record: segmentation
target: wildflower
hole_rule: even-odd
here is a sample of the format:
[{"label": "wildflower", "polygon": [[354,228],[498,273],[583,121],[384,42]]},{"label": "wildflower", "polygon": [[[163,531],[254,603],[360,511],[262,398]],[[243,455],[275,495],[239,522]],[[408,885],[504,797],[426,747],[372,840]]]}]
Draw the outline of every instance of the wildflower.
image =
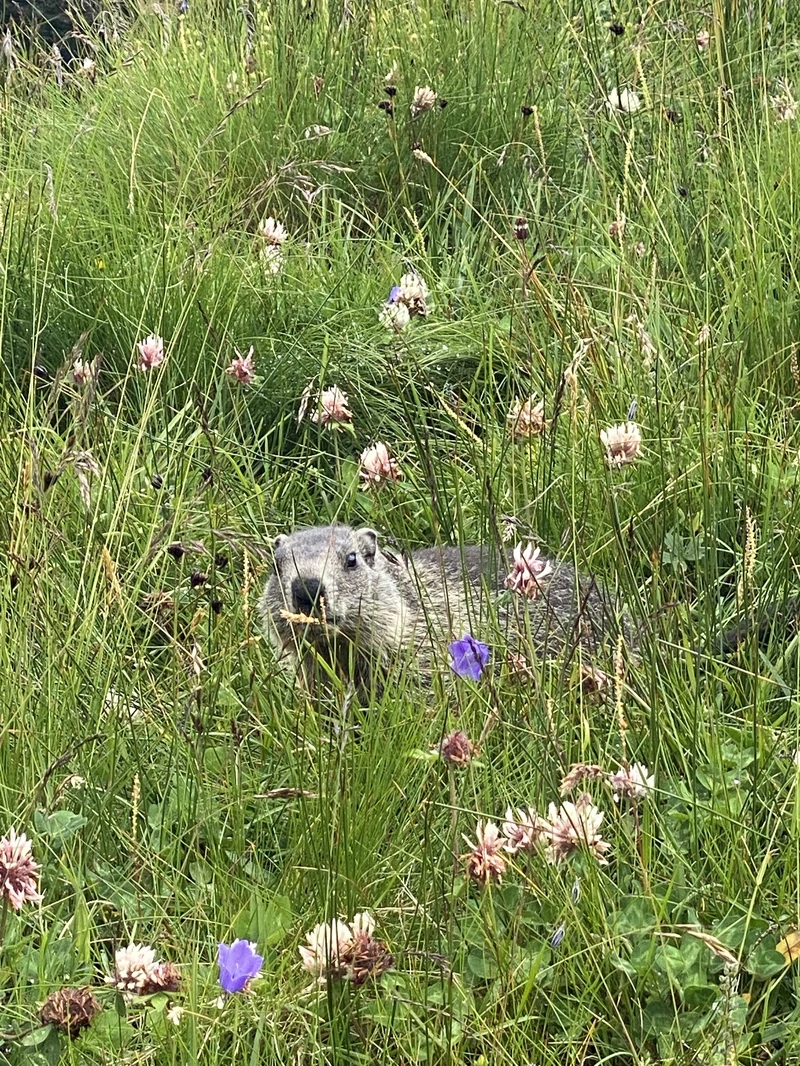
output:
[{"label": "wildflower", "polygon": [[180,982],[180,973],[173,964],[156,962],[154,949],[148,946],[131,943],[128,947],[119,949],[115,953],[114,973],[105,978],[105,983],[128,995],[145,995],[165,991],[176,991]]},{"label": "wildflower", "polygon": [[82,387],[92,383],[97,379],[99,369],[97,363],[97,359],[86,361],[79,358],[74,361],[72,372],[73,380],[75,384]]},{"label": "wildflower", "polygon": [[255,950],[256,944],[243,939],[237,939],[229,946],[220,942],[218,949],[219,983],[225,992],[231,994],[240,992],[247,989],[250,981],[259,975],[263,962],[263,957],[257,954]]},{"label": "wildflower", "polygon": [[253,364],[253,360],[254,348],[251,346],[246,356],[242,356],[239,352],[226,369],[226,373],[231,375],[239,384],[246,385],[252,384],[255,378],[255,370]]},{"label": "wildflower", "polygon": [[95,61],[90,57],[86,57],[82,60],[81,71],[83,75],[93,82],[96,77],[97,70]]},{"label": "wildflower", "polygon": [[437,99],[437,94],[428,86],[416,87],[410,108],[412,119],[416,119],[420,115],[431,110],[435,106]]},{"label": "wildflower", "polygon": [[40,1019],[43,1025],[52,1025],[72,1039],[78,1036],[81,1030],[89,1027],[94,1018],[101,1010],[101,1006],[88,987],[83,988],[69,987],[53,993],[47,997],[40,1010]]},{"label": "wildflower", "polygon": [[604,856],[610,845],[600,837],[600,827],[605,814],[592,804],[591,799],[586,793],[575,803],[567,801],[558,807],[553,802],[549,806],[549,820],[543,828],[542,835],[549,840],[546,853],[547,861],[553,864],[561,863],[582,847],[587,848],[600,864],[608,864]]},{"label": "wildflower", "polygon": [[634,801],[645,798],[654,787],[655,780],[654,775],[648,775],[648,768],[643,763],[635,763],[629,767],[624,765],[614,774],[609,775],[608,781],[614,792],[614,801],[618,802],[623,797]]},{"label": "wildflower", "polygon": [[709,323],[704,323],[698,333],[696,343],[699,348],[708,344],[709,344],[711,337],[711,329]]},{"label": "wildflower", "polygon": [[509,854],[515,854],[521,850],[532,850],[541,836],[545,823],[533,808],[523,809],[514,809],[509,807],[506,812],[505,820],[502,827],[503,834],[505,838],[504,849]]},{"label": "wildflower", "polygon": [[553,566],[547,558],[540,558],[540,550],[529,543],[524,550],[520,541],[513,551],[513,564],[510,573],[506,576],[505,583],[506,587],[531,600],[537,599],[541,593],[542,589],[541,582],[553,573]]},{"label": "wildflower", "polygon": [[321,923],[315,926],[313,930],[306,935],[306,944],[299,947],[303,967],[322,981],[327,977],[340,977],[346,975],[346,955],[352,944],[353,936],[351,928],[343,922],[337,919],[329,923]]},{"label": "wildflower", "polygon": [[475,747],[467,735],[461,731],[454,731],[442,740],[435,750],[447,764],[462,767],[467,766],[471,761],[475,753]]},{"label": "wildflower", "polygon": [[323,391],[318,398],[318,409],[311,414],[311,420],[323,426],[336,426],[343,423],[350,423],[353,415],[349,409],[347,395],[335,386]]},{"label": "wildflower", "polygon": [[798,104],[794,97],[789,84],[782,79],[777,79],[775,85],[777,91],[776,95],[769,98],[776,117],[777,121],[792,121],[796,118],[798,111]]},{"label": "wildflower", "polygon": [[529,238],[529,227],[527,218],[523,216],[519,216],[515,219],[514,226],[514,236],[516,240],[525,241]]},{"label": "wildflower", "polygon": [[563,922],[555,931],[551,938],[550,943],[553,948],[559,947],[565,935],[565,925]]},{"label": "wildflower", "polygon": [[710,42],[710,32],[706,29],[702,29],[696,34],[695,41],[698,48],[700,51],[707,49]]},{"label": "wildflower", "polygon": [[635,253],[638,258],[642,258],[645,254],[646,250],[645,246],[643,242],[636,242],[633,247]]},{"label": "wildflower", "polygon": [[637,112],[641,107],[641,102],[637,93],[627,89],[618,90],[617,88],[613,88],[610,92],[606,101],[606,105],[610,112],[621,112],[631,114]]},{"label": "wildflower", "polygon": [[404,304],[389,302],[381,310],[379,314],[379,320],[384,327],[401,333],[408,325],[410,321],[410,313],[407,306]]},{"label": "wildflower", "polygon": [[408,272],[401,277],[399,285],[393,287],[390,293],[388,301],[388,305],[404,305],[408,311],[409,317],[420,316],[426,316],[428,312],[427,300],[428,296],[428,289],[423,279],[417,274],[413,272]]},{"label": "wildflower", "polygon": [[333,133],[332,129],[324,125],[314,124],[306,128],[303,132],[304,139],[320,139]]},{"label": "wildflower", "polygon": [[580,686],[585,696],[598,701],[608,694],[611,684],[611,677],[605,672],[597,668],[581,665]]},{"label": "wildflower", "polygon": [[303,968],[316,976],[319,983],[323,983],[330,978],[344,978],[359,986],[372,976],[379,976],[393,965],[394,960],[383,942],[373,938],[375,923],[371,915],[365,912],[355,915],[349,925],[341,920],[318,924],[306,937],[306,944],[299,947]]},{"label": "wildflower", "polygon": [[285,260],[284,254],[280,246],[273,244],[266,244],[261,250],[260,255],[261,263],[266,273],[277,275],[283,268]]},{"label": "wildflower", "polygon": [[175,1005],[166,1012],[166,1016],[171,1023],[176,1026],[180,1024],[184,1010],[181,1006]]},{"label": "wildflower", "polygon": [[281,246],[287,241],[289,235],[287,230],[281,223],[271,216],[263,220],[259,227],[259,234],[268,245]]},{"label": "wildflower", "polygon": [[138,342],[139,356],[138,364],[138,369],[145,372],[158,366],[164,361],[164,342],[162,337],[150,334],[144,341]]},{"label": "wildflower", "polygon": [[579,763],[573,765],[568,772],[562,779],[560,787],[560,792],[562,796],[569,794],[577,787],[587,781],[602,779],[606,777],[606,772],[603,767],[596,764],[585,764]]},{"label": "wildflower", "polygon": [[361,455],[359,476],[365,481],[365,489],[372,485],[377,486],[386,481],[397,481],[401,479],[402,473],[396,461],[391,458],[388,448],[383,442],[376,442],[374,445],[364,450]]},{"label": "wildflower", "polygon": [[506,869],[506,862],[501,853],[501,849],[505,846],[506,842],[495,823],[478,821],[476,829],[476,841],[472,842],[465,835],[463,839],[473,849],[467,856],[467,873],[470,878],[484,885],[491,880],[501,881]]},{"label": "wildflower", "polygon": [[516,399],[507,416],[508,429],[512,439],[517,440],[539,435],[545,430],[546,426],[544,415],[544,400],[536,402],[533,396],[524,401]]},{"label": "wildflower", "polygon": [[608,232],[611,237],[617,239],[621,242],[623,238],[627,222],[626,216],[622,212],[620,215],[610,223]]},{"label": "wildflower", "polygon": [[412,154],[416,160],[432,165],[435,165],[432,157],[422,148],[416,145],[412,150]]},{"label": "wildflower", "polygon": [[20,910],[25,902],[38,902],[42,898],[38,891],[38,881],[40,866],[32,859],[32,843],[24,833],[18,835],[12,826],[7,836],[0,839],[0,898],[8,902],[14,910]]},{"label": "wildflower", "polygon": [[605,451],[606,464],[611,468],[618,469],[625,465],[633,463],[640,454],[641,444],[641,434],[637,424],[631,421],[610,427],[600,432],[600,439]]},{"label": "wildflower", "polygon": [[453,642],[448,646],[451,657],[451,668],[458,676],[468,678],[474,681],[478,681],[489,661],[491,653],[489,647],[469,634],[459,640]]}]

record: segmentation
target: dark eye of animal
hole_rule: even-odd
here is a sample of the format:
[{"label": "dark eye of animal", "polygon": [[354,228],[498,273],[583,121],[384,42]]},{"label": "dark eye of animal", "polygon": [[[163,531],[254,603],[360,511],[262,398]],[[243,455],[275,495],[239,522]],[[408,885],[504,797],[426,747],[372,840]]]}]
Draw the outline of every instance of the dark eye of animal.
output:
[{"label": "dark eye of animal", "polygon": [[356,567],[357,563],[357,556],[355,552],[349,552],[345,558],[345,564],[347,568],[351,569]]}]

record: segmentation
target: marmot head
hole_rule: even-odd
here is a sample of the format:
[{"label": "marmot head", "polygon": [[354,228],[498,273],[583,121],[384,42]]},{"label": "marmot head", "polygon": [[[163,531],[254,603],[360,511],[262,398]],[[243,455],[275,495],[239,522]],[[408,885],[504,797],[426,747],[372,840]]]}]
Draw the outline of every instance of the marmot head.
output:
[{"label": "marmot head", "polygon": [[381,583],[379,577],[394,560],[378,548],[378,535],[372,528],[355,529],[341,524],[300,530],[290,535],[279,535],[274,542],[274,571],[266,590],[263,603],[279,633],[299,635],[298,628],[305,624],[304,637],[317,643],[327,643],[335,634],[355,641],[361,633],[368,641],[378,603],[377,585]]}]

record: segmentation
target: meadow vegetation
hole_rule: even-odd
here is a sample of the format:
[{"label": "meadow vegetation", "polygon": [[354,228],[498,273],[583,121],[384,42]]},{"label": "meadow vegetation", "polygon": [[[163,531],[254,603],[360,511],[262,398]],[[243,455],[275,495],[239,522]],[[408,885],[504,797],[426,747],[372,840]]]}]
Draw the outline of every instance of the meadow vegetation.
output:
[{"label": "meadow vegetation", "polygon": [[[0,54],[0,343],[2,347],[0,665],[0,1057],[13,1064],[76,1063],[708,1064],[799,1061],[800,789],[797,638],[790,605],[800,591],[798,276],[800,153],[800,13],[790,0],[628,3],[548,0],[262,0],[115,7],[58,57],[11,29]],[[423,690],[412,672],[364,704],[341,682],[309,696],[277,664],[256,612],[276,533],[333,520],[372,526],[405,550],[433,543],[533,542],[603,580],[642,635],[637,652],[615,643],[604,660],[508,661],[498,641],[477,681],[444,667]],[[585,839],[541,838],[535,818],[564,819],[566,802],[587,813]],[[613,463],[602,432],[635,422],[642,442]],[[777,610],[775,625],[723,655],[719,635],[746,619],[756,629]],[[425,282],[425,315],[397,311],[402,276]],[[379,441],[396,464],[377,485],[360,458]],[[319,403],[335,387],[346,393],[351,419],[331,420]],[[73,1006],[65,1024],[63,989],[89,989]],[[13,867],[29,876],[27,898],[14,894]],[[153,948],[136,959],[114,954],[132,944]],[[34,870],[11,827],[31,840]]]}]

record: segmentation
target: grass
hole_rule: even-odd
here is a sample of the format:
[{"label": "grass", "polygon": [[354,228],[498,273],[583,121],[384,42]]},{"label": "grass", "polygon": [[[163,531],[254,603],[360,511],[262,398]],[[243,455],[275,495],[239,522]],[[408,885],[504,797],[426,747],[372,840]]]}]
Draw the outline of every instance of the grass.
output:
[{"label": "grass", "polygon": [[[248,11],[192,0],[187,14],[146,7],[109,42],[92,32],[80,46],[95,68],[64,62],[61,86],[48,56],[15,37],[13,62],[1,67],[2,219],[0,313],[4,576],[0,581],[0,835],[13,825],[32,838],[43,902],[5,915],[0,953],[0,1053],[11,1063],[269,1063],[790,1063],[798,1059],[797,975],[775,946],[799,924],[798,643],[787,624],[723,657],[717,638],[744,616],[757,623],[797,594],[798,529],[798,120],[779,121],[773,100],[797,83],[798,18],[791,4],[715,2],[709,19],[684,5],[514,4],[263,4]],[[404,547],[489,540],[505,517],[612,588],[647,637],[606,699],[593,700],[564,663],[536,662],[528,685],[500,673],[475,685],[444,673],[424,692],[410,675],[363,707],[338,688],[311,700],[278,668],[256,614],[274,536],[304,523],[369,523]],[[615,769],[627,758],[656,775],[646,801],[616,804],[603,782],[589,784],[611,846],[606,866],[585,853],[549,866],[542,851],[513,857],[502,884],[471,884],[461,860],[478,819],[501,821],[508,806],[547,809],[574,763]],[[312,991],[296,948],[317,923],[368,910],[396,968],[362,987],[338,980]],[[116,949],[134,940],[181,967],[181,989],[125,1002],[104,984]],[[61,987],[91,985],[105,1009],[76,1040],[36,1022],[41,1001]],[[217,942],[252,939],[265,961],[253,991],[218,1002]],[[377,320],[389,290],[411,268],[430,286],[431,314],[393,336]],[[307,383],[348,392],[354,424],[338,433],[296,416]],[[643,456],[619,472],[605,467],[598,432],[625,419],[634,400]],[[359,453],[376,439],[387,441],[405,476],[377,493],[362,490]],[[514,400],[544,398],[546,432],[515,444],[506,424]],[[455,728],[486,742],[468,768],[449,768],[429,750]],[[265,271],[258,225],[270,215],[288,227],[283,270]],[[137,342],[152,332],[165,337],[166,360],[147,374],[136,370]],[[224,368],[253,344],[257,380],[239,387]],[[426,84],[448,103],[411,121],[410,98]],[[102,359],[96,389],[72,382],[76,357]],[[637,91],[640,110],[610,113],[605,98],[617,86]],[[513,237],[518,215],[528,219],[528,240]]]}]

